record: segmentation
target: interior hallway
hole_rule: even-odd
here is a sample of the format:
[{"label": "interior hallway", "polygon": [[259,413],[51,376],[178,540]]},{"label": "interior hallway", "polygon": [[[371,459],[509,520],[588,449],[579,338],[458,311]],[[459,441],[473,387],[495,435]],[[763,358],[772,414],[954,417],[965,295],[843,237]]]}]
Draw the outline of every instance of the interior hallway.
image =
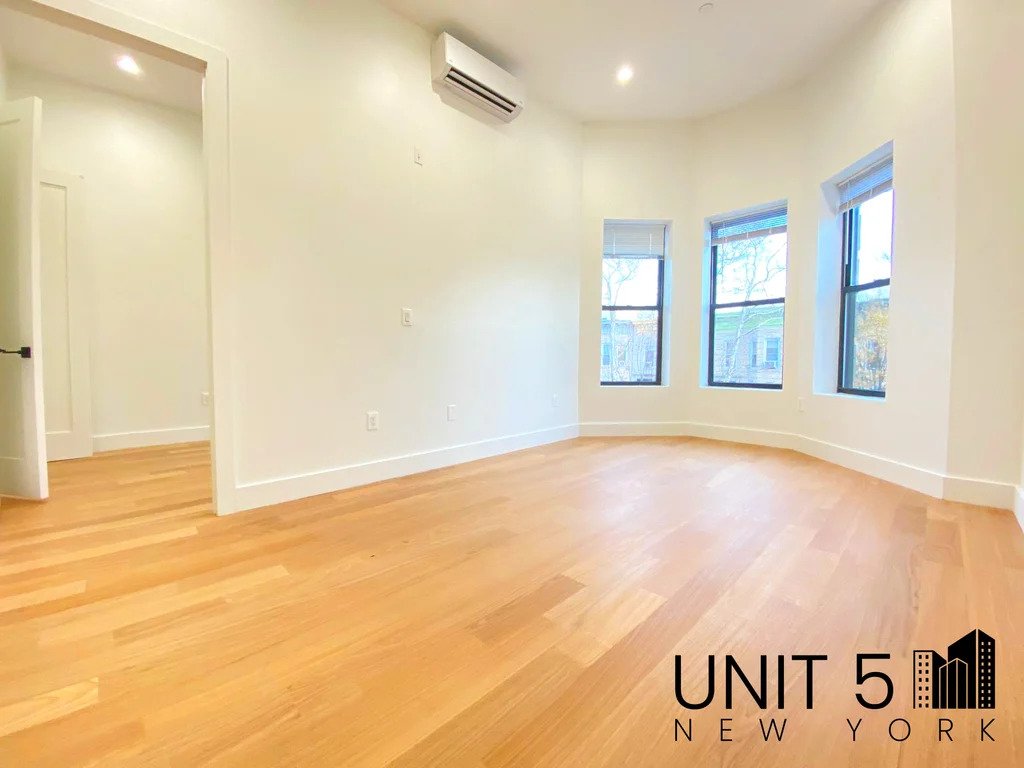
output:
[{"label": "interior hallway", "polygon": [[[689,439],[577,440],[225,518],[212,516],[206,443],[118,452],[52,466],[53,497],[45,506],[5,502],[0,520],[0,765],[222,765],[579,766],[712,765],[794,766],[827,752],[835,765],[1020,764],[1024,758],[1024,673],[1007,650],[1023,642],[1024,540],[1011,513],[943,502],[790,452]],[[672,742],[673,718],[688,716],[673,697],[673,654],[685,653],[691,699],[702,693],[705,654],[731,652],[755,675],[758,654],[828,653],[830,661],[815,670],[815,709],[803,710],[804,674],[791,666],[784,744],[763,744],[756,719],[780,714],[744,705],[725,714],[720,694],[712,708],[694,714],[693,744]],[[979,744],[977,712],[956,714],[955,744],[936,747],[936,713],[911,709],[911,652],[954,639],[977,625],[995,637],[1002,648],[996,743]],[[897,699],[882,713],[862,709],[852,700],[855,653],[889,651]],[[903,744],[881,737],[893,717],[907,717],[915,731]],[[733,752],[719,743],[719,717],[732,716]],[[846,718],[864,717],[857,745],[851,744]]]}]

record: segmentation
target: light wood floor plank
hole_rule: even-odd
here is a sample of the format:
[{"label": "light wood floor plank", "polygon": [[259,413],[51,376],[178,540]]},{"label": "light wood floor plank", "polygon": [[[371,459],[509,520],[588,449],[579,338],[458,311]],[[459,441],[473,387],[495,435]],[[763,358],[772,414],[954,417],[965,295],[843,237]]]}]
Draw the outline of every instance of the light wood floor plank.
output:
[{"label": "light wood floor plank", "polygon": [[[684,438],[575,440],[224,518],[211,515],[208,448],[204,443],[131,450],[51,465],[52,500],[44,504],[4,501],[0,516],[0,766],[360,766],[508,768],[696,765],[769,768],[846,765],[915,767],[1024,764],[1024,538],[1011,513],[943,502],[791,452]],[[976,712],[955,714],[961,738],[941,746],[934,737],[936,713],[910,709],[910,659],[915,648],[942,647],[977,626],[998,640],[997,741],[979,743]],[[815,672],[815,708],[802,709],[803,675],[787,678],[787,708],[759,710],[746,698],[727,711],[719,699],[695,719],[693,744],[673,741],[673,719],[691,716],[674,701],[673,656],[696,664],[729,653],[753,670],[759,654],[827,653],[831,661]],[[897,698],[885,712],[868,712],[852,702],[856,652],[891,652]],[[758,717],[788,717],[783,744],[763,745]],[[902,744],[887,737],[888,722],[905,716],[915,734]],[[731,717],[735,743],[717,740],[719,717]],[[850,741],[846,716],[864,717],[856,745]]]},{"label": "light wood floor plank", "polygon": [[21,731],[36,725],[50,721],[95,704],[98,698],[98,679],[94,679],[66,686],[25,700],[13,702],[0,707],[0,737]]}]

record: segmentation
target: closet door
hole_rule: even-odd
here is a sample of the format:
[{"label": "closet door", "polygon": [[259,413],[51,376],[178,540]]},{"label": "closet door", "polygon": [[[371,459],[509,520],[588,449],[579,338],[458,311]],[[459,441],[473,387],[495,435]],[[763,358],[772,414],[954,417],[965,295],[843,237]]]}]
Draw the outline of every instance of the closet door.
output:
[{"label": "closet door", "polygon": [[40,188],[40,227],[42,320],[43,342],[46,352],[44,367],[44,392],[47,456],[50,461],[86,457],[93,453],[90,376],[90,349],[87,266],[81,244],[82,224],[80,214],[82,188],[80,177],[51,171],[42,171]]}]

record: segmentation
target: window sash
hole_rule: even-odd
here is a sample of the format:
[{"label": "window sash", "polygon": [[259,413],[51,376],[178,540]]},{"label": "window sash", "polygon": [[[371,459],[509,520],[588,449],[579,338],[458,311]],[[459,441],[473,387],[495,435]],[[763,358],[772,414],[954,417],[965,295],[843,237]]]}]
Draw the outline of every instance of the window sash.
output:
[{"label": "window sash", "polygon": [[858,293],[883,287],[890,287],[891,279],[884,279],[870,284],[844,287],[841,293],[840,305],[840,332],[838,380],[837,393],[868,397],[885,398],[887,389],[867,389],[849,386],[845,385],[847,368],[855,354],[855,336],[848,325],[850,319],[847,313],[848,297]]},{"label": "window sash", "polygon": [[859,206],[865,202],[883,193],[888,190],[883,190],[863,200],[843,213],[843,237],[842,241],[843,253],[843,290],[853,287],[879,287],[889,284],[891,277],[863,283],[854,282],[854,271],[857,266],[857,255],[860,249],[860,217]]},{"label": "window sash", "polygon": [[[663,367],[664,295],[665,262],[664,258],[658,258],[658,282],[657,305],[612,305],[602,304],[601,311],[606,312],[629,311],[645,311],[657,313],[657,324],[655,340],[656,355],[655,366],[655,376],[653,381],[607,381],[601,378],[600,386],[658,386],[662,385]],[[614,338],[610,338],[612,346],[610,347],[611,365],[615,362]],[[624,258],[620,255],[614,255],[607,258]],[[602,368],[604,356],[602,348]],[[612,333],[613,327],[608,330]]]},{"label": "window sash", "polygon": [[[776,305],[785,305],[786,297],[733,302],[717,303],[717,278],[718,244],[712,246],[711,252],[710,299],[709,303],[708,363],[707,386],[712,387],[782,390],[782,383],[732,382],[719,381],[715,379],[715,328],[716,314],[717,310]],[[783,369],[780,339],[780,351],[777,369]],[[748,356],[753,356],[752,350],[747,350]],[[765,236],[763,232],[755,236]],[[758,351],[758,359],[760,362],[760,351]]]},{"label": "window sash", "polygon": [[601,307],[602,311],[661,311],[663,304],[664,282],[664,262],[659,263],[658,282],[658,290],[657,303],[653,304],[606,304],[602,303]]},{"label": "window sash", "polygon": [[[886,389],[867,389],[845,386],[847,370],[854,353],[855,338],[850,332],[847,308],[851,295],[884,287],[891,287],[891,277],[860,284],[852,283],[859,235],[859,213],[855,205],[843,212],[843,276],[840,297],[839,352],[837,387],[839,393],[869,397],[886,398]],[[887,190],[882,190],[865,199],[873,197]]]}]

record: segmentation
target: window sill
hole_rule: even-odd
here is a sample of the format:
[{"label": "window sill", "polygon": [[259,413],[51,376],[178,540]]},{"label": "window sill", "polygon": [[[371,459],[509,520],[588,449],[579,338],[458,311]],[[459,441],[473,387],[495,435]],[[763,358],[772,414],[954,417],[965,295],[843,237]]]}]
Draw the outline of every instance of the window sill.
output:
[{"label": "window sill", "polygon": [[885,403],[887,398],[883,395],[860,394],[851,392],[813,392],[814,396],[839,399],[849,400],[861,402],[866,402]]},{"label": "window sill", "polygon": [[616,389],[654,388],[667,387],[666,383],[646,382],[600,382],[599,386],[603,388]]},{"label": "window sill", "polygon": [[777,393],[783,392],[783,386],[761,386],[745,384],[702,384],[701,388],[705,390],[720,391],[733,391],[754,392]]}]

